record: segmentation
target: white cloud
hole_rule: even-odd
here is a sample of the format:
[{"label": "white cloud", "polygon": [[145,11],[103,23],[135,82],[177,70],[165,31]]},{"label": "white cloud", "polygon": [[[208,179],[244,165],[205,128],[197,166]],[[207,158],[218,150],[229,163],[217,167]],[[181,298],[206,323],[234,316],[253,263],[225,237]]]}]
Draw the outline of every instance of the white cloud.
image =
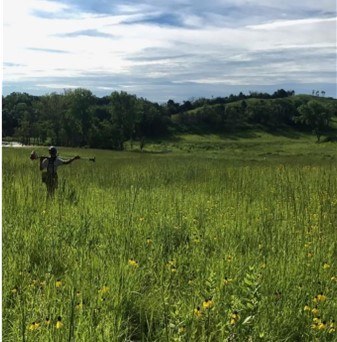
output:
[{"label": "white cloud", "polygon": [[[236,8],[230,9],[227,1],[213,1],[211,7],[217,8],[226,5],[222,12],[199,14],[188,10],[188,6],[204,6],[201,2],[175,1],[153,11],[153,4],[145,2],[138,6],[117,4],[116,15],[110,14],[100,15],[87,12],[78,12],[62,18],[65,12],[72,12],[69,5],[55,2],[36,0],[11,0],[4,3],[3,51],[4,55],[4,83],[30,81],[36,85],[55,89],[74,86],[67,79],[71,77],[79,79],[94,72],[97,76],[96,89],[111,90],[110,84],[105,84],[103,76],[112,74],[127,78],[134,84],[123,84],[137,90],[137,82],[142,79],[149,83],[166,79],[163,83],[180,84],[185,81],[207,84],[251,84],[294,81],[294,77],[309,82],[330,82],[336,74],[334,63],[331,63],[332,54],[336,52],[336,18],[315,16],[292,19],[282,19],[284,13],[280,10],[280,17],[272,20],[267,18],[262,22],[256,23],[256,17],[250,22],[249,17],[239,26],[228,25],[228,21],[235,22],[240,1],[231,3]],[[149,14],[160,16],[168,6],[187,6],[182,13],[186,27],[179,27],[150,24],[146,22],[130,25],[124,23],[129,20],[138,21],[148,18]],[[309,1],[305,3],[304,13],[316,10],[328,12],[333,10],[331,2],[323,0],[318,7],[317,2]],[[269,1],[257,1],[255,5],[286,10],[286,6],[278,2],[271,5]],[[71,34],[82,31],[90,34],[71,37]],[[247,4],[254,5],[252,1],[241,1],[242,9]],[[274,54],[284,58],[284,62],[277,62]],[[289,14],[293,3],[287,0]],[[36,10],[47,15],[35,16]],[[311,73],[324,71],[321,76]],[[51,79],[49,84],[39,81]],[[296,12],[300,10],[300,5],[295,5]],[[142,88],[145,84],[139,84],[138,89]],[[55,83],[55,78],[60,79],[59,83]],[[302,52],[296,55],[293,50]],[[230,17],[232,9],[234,14]]]}]

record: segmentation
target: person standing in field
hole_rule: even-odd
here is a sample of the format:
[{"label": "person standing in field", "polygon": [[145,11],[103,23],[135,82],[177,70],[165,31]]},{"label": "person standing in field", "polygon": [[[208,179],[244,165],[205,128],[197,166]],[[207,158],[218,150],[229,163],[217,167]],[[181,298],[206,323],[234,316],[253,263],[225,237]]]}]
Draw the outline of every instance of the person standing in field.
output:
[{"label": "person standing in field", "polygon": [[70,159],[66,160],[61,159],[57,155],[57,150],[54,146],[50,146],[49,151],[50,157],[39,157],[40,161],[40,171],[45,171],[42,174],[42,182],[46,184],[47,190],[47,197],[52,198],[58,186],[58,180],[57,169],[60,165],[64,165],[72,163],[75,159],[80,159],[80,156],[76,156]]}]

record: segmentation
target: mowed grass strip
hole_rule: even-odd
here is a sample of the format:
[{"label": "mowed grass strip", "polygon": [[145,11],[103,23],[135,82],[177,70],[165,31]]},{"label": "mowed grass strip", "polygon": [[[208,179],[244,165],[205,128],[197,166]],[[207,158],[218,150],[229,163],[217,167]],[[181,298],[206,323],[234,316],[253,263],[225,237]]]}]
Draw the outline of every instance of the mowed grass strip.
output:
[{"label": "mowed grass strip", "polygon": [[3,149],[3,341],[46,341],[51,340],[110,341],[223,341],[227,339],[276,341],[291,340],[311,341],[315,340],[336,340],[337,250],[336,226],[337,218],[337,166],[332,162],[319,165],[291,162],[248,163],[231,163],[226,160],[199,155],[115,153],[104,151],[70,151],[82,154],[96,153],[97,162],[79,161],[59,169],[59,187],[54,201],[46,201],[46,191],[41,181],[37,163],[31,162],[25,149]]}]

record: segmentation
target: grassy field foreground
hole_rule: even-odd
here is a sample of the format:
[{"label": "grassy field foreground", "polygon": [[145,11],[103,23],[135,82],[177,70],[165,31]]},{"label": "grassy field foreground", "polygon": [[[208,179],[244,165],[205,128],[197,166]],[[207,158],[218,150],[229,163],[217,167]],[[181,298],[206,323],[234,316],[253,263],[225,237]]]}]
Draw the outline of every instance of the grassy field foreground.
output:
[{"label": "grassy field foreground", "polygon": [[97,162],[77,161],[59,170],[59,188],[54,201],[46,201],[46,190],[41,182],[37,162],[30,161],[28,149],[3,149],[3,341],[226,341],[335,341],[337,337],[337,263],[337,167],[333,150],[330,146],[329,158],[314,159],[309,156],[297,159],[295,154],[266,160],[260,151],[260,162],[240,160],[234,155],[187,153],[161,154],[71,150],[66,153],[96,154]]}]

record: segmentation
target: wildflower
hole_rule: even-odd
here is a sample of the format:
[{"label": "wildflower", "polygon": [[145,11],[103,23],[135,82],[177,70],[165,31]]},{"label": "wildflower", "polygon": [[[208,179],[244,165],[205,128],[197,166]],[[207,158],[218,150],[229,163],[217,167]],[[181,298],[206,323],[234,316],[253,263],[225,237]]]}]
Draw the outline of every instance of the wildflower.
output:
[{"label": "wildflower", "polygon": [[36,286],[38,282],[36,279],[33,279],[30,285],[28,286],[32,288]]},{"label": "wildflower", "polygon": [[323,322],[321,321],[320,317],[314,317],[313,320],[313,324],[312,322],[311,328],[315,330],[318,330],[319,325]]},{"label": "wildflower", "polygon": [[304,306],[304,311],[311,311],[311,308],[307,305]]},{"label": "wildflower", "polygon": [[322,302],[326,301],[327,297],[322,293],[320,294],[318,294],[317,297],[318,302]]},{"label": "wildflower", "polygon": [[83,303],[82,302],[78,302],[75,307],[77,310],[81,310],[83,307]]},{"label": "wildflower", "polygon": [[48,317],[46,317],[45,322],[45,324],[49,326],[51,322],[50,318]]},{"label": "wildflower", "polygon": [[140,217],[139,220],[140,221],[144,221],[145,218],[144,217]]},{"label": "wildflower", "polygon": [[14,294],[15,294],[19,291],[18,290],[16,287],[14,288],[10,291]]},{"label": "wildflower", "polygon": [[224,283],[223,281],[224,285],[230,285],[228,284],[232,283],[233,279],[225,277],[224,279]]},{"label": "wildflower", "polygon": [[186,331],[186,327],[185,326],[181,326],[180,328],[179,326],[178,333],[180,334],[184,334]]},{"label": "wildflower", "polygon": [[329,264],[326,262],[324,262],[323,266],[324,267],[322,268],[326,270],[330,268],[330,264]]},{"label": "wildflower", "polygon": [[28,330],[33,331],[37,330],[40,326],[40,323],[38,322],[33,322],[28,328]]},{"label": "wildflower", "polygon": [[312,329],[317,330],[318,330],[318,323],[314,322],[311,326]]},{"label": "wildflower", "polygon": [[233,311],[233,312],[230,317],[230,324],[233,325],[234,325],[239,321],[240,317],[237,311]]},{"label": "wildflower", "polygon": [[328,331],[329,334],[336,332],[336,328],[334,327],[330,328],[329,326]]},{"label": "wildflower", "polygon": [[174,272],[172,273],[176,272],[176,270],[177,268],[175,264],[175,260],[170,260],[167,264],[166,266],[172,271],[170,272]]},{"label": "wildflower", "polygon": [[61,329],[63,326],[61,315],[60,317],[59,315],[55,326],[57,330],[58,329]]},{"label": "wildflower", "polygon": [[337,277],[336,276],[332,276],[331,279],[331,281],[336,282],[337,282]]},{"label": "wildflower", "polygon": [[57,279],[55,284],[56,288],[61,288],[62,286],[62,281],[59,279]]},{"label": "wildflower", "polygon": [[76,295],[78,298],[81,294],[81,292],[79,291],[78,292],[77,290]]},{"label": "wildflower", "polygon": [[328,333],[330,334],[336,332],[336,327],[335,322],[333,319],[329,324],[328,329]]},{"label": "wildflower", "polygon": [[197,244],[201,242],[201,236],[196,236],[195,238],[194,236],[193,242]]},{"label": "wildflower", "polygon": [[146,242],[148,246],[152,245],[153,241],[148,237],[146,240]]},{"label": "wildflower", "polygon": [[317,316],[319,313],[319,309],[318,311],[317,307],[316,307],[311,310],[311,311],[314,316]]},{"label": "wildflower", "polygon": [[133,267],[135,268],[139,267],[139,264],[137,260],[136,262],[136,260],[132,258],[128,260],[128,264]]},{"label": "wildflower", "polygon": [[227,262],[232,262],[233,258],[231,255],[228,255],[227,258]]},{"label": "wildflower", "polygon": [[210,299],[206,299],[203,303],[203,308],[205,309],[209,309],[213,307],[214,306],[214,302]]},{"label": "wildflower", "polygon": [[318,323],[317,329],[320,330],[325,330],[327,327],[327,325],[325,321]]},{"label": "wildflower", "polygon": [[98,290],[99,294],[103,295],[104,294],[108,292],[109,292],[109,287],[107,286],[103,286],[102,288]]},{"label": "wildflower", "polygon": [[202,315],[201,308],[199,306],[195,309],[194,310],[194,315],[198,318],[200,318]]}]

